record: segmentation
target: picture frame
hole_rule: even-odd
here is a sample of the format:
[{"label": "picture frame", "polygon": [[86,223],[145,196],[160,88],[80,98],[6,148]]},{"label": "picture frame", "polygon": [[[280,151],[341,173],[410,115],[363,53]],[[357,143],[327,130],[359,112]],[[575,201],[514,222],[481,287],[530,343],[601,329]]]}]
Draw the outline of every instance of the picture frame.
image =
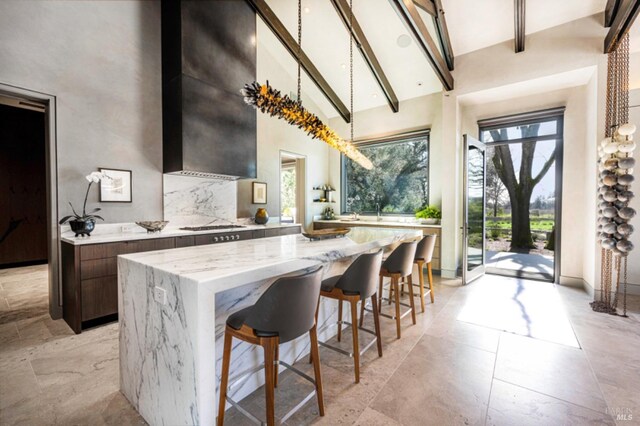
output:
[{"label": "picture frame", "polygon": [[252,182],[252,204],[267,204],[267,182]]},{"label": "picture frame", "polygon": [[99,186],[100,188],[99,194],[100,202],[127,203],[132,203],[132,171],[128,170],[107,168],[99,168],[100,172],[111,178],[112,179],[102,179]]}]

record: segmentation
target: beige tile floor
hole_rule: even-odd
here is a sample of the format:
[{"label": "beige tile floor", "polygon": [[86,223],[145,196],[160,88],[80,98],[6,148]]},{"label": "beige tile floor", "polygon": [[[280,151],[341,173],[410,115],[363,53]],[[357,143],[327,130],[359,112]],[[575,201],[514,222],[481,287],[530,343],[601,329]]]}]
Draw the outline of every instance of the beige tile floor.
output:
[{"label": "beige tile floor", "polygon": [[[363,356],[360,385],[353,384],[352,359],[321,348],[326,415],[318,418],[314,399],[288,420],[287,424],[426,425],[553,425],[617,424],[610,413],[622,413],[633,420],[617,420],[618,425],[640,424],[640,301],[633,299],[630,319],[593,313],[588,306],[589,296],[580,290],[494,277],[488,277],[467,287],[460,287],[458,281],[436,279],[436,303],[418,316],[418,324],[413,327],[405,317],[402,340],[396,340],[393,321],[383,319],[384,356],[379,359],[374,349]],[[118,390],[118,326],[111,324],[74,335],[62,320],[53,321],[47,315],[46,268],[41,266],[0,271],[0,425],[122,425],[145,424]],[[288,372],[283,372],[277,394],[276,416],[283,416],[311,387]],[[242,402],[245,407],[261,417],[264,412],[263,393],[259,390]],[[548,307],[553,323],[540,316],[540,300],[545,300],[551,294],[558,299]],[[225,424],[242,425],[251,423],[230,409]],[[577,346],[565,340],[567,323],[575,333]],[[563,329],[560,341],[550,329],[556,323]],[[512,312],[510,316],[495,317],[495,309]],[[530,327],[514,326],[524,318],[531,322]],[[350,333],[347,329],[342,345],[349,347]],[[297,365],[310,373],[309,365],[302,359]],[[367,315],[366,326],[371,326],[371,318]]]}]

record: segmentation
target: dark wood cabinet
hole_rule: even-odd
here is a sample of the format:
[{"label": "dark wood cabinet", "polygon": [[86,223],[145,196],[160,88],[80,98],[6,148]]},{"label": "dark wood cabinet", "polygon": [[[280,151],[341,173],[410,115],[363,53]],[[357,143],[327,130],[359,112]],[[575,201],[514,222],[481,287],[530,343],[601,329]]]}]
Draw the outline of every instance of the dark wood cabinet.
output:
[{"label": "dark wood cabinet", "polygon": [[63,317],[74,332],[79,333],[84,329],[98,324],[117,320],[118,305],[117,256],[134,253],[220,243],[282,235],[297,234],[301,232],[300,226],[207,234],[191,235],[175,237],[96,244],[74,245],[63,241],[61,249],[62,265]]}]

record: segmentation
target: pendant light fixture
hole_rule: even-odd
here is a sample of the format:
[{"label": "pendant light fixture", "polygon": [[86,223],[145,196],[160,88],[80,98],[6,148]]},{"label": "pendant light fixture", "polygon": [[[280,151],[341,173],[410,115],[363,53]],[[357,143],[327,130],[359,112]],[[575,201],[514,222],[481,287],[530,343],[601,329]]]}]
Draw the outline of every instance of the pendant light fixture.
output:
[{"label": "pendant light fixture", "polygon": [[371,161],[359,151],[353,143],[353,123],[354,119],[353,108],[353,35],[351,30],[353,18],[352,7],[352,0],[350,0],[350,26],[349,30],[350,44],[350,99],[351,103],[350,114],[350,140],[346,140],[337,135],[333,130],[323,123],[321,119],[303,107],[301,97],[301,59],[302,25],[301,0],[298,0],[298,42],[297,63],[298,67],[297,84],[297,97],[295,101],[269,85],[268,81],[263,85],[257,82],[245,85],[241,92],[246,103],[262,112],[284,120],[290,124],[299,127],[314,139],[320,139],[358,164],[368,170],[374,169]]}]

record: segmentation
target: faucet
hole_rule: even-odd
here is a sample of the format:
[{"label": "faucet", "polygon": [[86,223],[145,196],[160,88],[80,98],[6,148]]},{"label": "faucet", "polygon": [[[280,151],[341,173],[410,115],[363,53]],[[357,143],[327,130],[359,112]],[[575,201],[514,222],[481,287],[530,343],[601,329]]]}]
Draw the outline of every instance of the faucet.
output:
[{"label": "faucet", "polygon": [[377,221],[381,221],[382,219],[380,209],[380,204],[381,203],[377,202],[376,203]]}]

